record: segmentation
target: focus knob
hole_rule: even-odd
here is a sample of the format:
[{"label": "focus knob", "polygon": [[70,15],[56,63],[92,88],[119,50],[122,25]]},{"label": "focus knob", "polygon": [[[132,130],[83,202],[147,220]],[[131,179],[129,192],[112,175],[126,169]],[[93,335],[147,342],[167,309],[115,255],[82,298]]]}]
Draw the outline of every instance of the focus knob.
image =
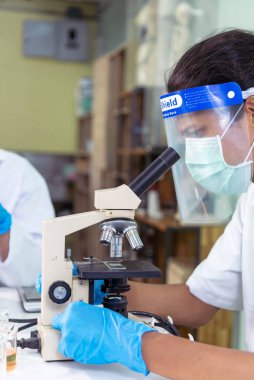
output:
[{"label": "focus knob", "polygon": [[52,283],[50,287],[49,288],[49,292],[48,290],[49,297],[53,302],[58,304],[62,304],[66,302],[70,299],[71,295],[71,289],[68,283],[67,283],[63,281],[57,281],[53,283]]}]

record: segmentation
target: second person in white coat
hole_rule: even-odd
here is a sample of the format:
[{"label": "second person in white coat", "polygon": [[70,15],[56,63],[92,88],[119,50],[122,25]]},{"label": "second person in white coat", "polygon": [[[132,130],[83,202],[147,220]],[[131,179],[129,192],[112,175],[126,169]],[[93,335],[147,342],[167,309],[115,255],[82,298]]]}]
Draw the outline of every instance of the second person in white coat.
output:
[{"label": "second person in white coat", "polygon": [[54,217],[54,211],[47,186],[45,180],[27,160],[16,154],[4,150],[0,150],[0,285],[13,287],[34,285],[41,266],[41,249],[42,227],[43,220]]}]

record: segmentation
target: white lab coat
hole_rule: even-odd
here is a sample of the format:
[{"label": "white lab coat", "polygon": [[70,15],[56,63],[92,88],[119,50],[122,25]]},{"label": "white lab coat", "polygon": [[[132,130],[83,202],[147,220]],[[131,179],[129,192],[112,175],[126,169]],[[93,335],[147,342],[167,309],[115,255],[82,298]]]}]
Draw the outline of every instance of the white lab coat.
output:
[{"label": "white lab coat", "polygon": [[34,285],[37,275],[40,271],[41,265],[41,242],[42,224],[43,220],[54,216],[54,212],[47,187],[43,178],[27,160],[13,153],[6,151],[0,149],[0,202],[12,216],[12,224],[10,234],[10,245],[8,258],[4,262],[0,262],[0,284],[13,287]]},{"label": "white lab coat", "polygon": [[192,294],[207,303],[220,308],[235,310],[244,310],[245,322],[246,344],[248,350],[254,352],[254,184],[251,184],[247,192],[240,197],[234,214],[230,222],[227,226],[223,234],[216,242],[209,255],[195,270],[187,282]]}]

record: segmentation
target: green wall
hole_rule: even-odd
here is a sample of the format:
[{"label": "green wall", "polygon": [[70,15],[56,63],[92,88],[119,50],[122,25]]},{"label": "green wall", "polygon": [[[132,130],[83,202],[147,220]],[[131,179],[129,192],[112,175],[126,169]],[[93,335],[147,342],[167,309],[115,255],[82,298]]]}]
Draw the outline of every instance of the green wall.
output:
[{"label": "green wall", "polygon": [[22,55],[22,28],[24,19],[52,19],[52,16],[11,11],[0,10],[0,45],[1,49],[0,58],[0,129],[1,140],[0,147],[8,150],[66,153],[72,153],[75,148],[75,138],[76,134],[75,121],[75,101],[74,92],[79,77],[91,74],[91,64],[68,63],[46,59],[28,58]]}]

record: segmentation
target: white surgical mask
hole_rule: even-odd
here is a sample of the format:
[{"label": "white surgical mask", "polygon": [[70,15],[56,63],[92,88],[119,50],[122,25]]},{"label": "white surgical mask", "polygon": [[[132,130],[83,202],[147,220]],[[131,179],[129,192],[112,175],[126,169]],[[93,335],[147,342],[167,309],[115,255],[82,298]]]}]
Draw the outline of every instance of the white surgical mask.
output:
[{"label": "white surgical mask", "polygon": [[247,191],[248,188],[251,182],[251,169],[252,161],[246,161],[253,147],[253,143],[244,162],[238,165],[230,165],[225,162],[223,155],[221,140],[220,136],[214,136],[216,137],[200,138],[186,138],[186,146],[185,161],[189,171],[195,181],[208,190],[214,193],[221,194],[238,194]]}]

